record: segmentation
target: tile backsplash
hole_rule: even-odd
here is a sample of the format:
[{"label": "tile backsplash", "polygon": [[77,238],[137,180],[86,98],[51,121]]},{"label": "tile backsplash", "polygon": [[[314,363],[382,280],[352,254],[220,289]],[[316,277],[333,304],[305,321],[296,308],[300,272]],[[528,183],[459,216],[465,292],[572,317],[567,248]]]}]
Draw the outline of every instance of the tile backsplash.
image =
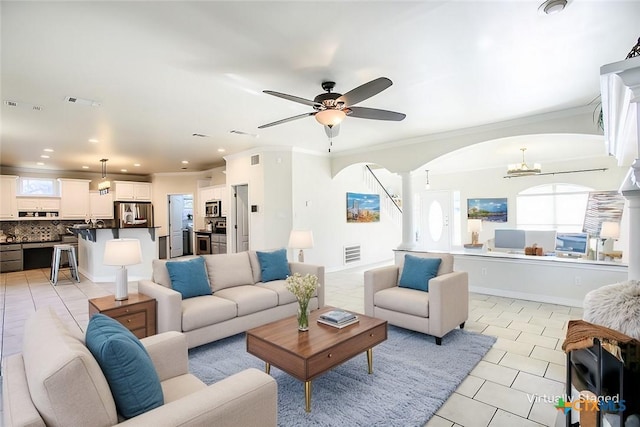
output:
[{"label": "tile backsplash", "polygon": [[0,222],[0,229],[6,235],[11,235],[15,236],[17,242],[50,241],[54,241],[61,240],[62,235],[68,234],[67,229],[80,221],[45,220],[29,221],[4,221]]}]

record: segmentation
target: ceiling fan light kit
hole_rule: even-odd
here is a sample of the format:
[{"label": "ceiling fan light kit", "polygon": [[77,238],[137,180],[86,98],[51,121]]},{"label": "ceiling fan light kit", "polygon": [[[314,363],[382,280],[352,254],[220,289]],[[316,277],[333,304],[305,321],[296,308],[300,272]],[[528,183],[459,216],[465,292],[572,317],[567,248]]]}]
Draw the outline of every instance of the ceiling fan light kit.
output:
[{"label": "ceiling fan light kit", "polygon": [[335,109],[327,109],[318,112],[315,114],[315,118],[320,124],[331,127],[339,124],[343,121],[346,116],[345,112],[343,110]]}]

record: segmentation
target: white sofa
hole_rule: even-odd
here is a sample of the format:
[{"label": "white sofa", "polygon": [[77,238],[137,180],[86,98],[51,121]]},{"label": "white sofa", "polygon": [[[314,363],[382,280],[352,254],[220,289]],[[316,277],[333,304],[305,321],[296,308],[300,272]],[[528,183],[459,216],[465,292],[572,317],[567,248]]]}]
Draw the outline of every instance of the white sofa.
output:
[{"label": "white sofa", "polygon": [[[138,283],[138,291],[154,298],[157,302],[157,332],[174,331],[183,332],[187,338],[189,348],[194,347],[230,336],[264,324],[296,314],[298,306],[295,296],[288,291],[284,280],[262,282],[260,263],[255,250],[237,253],[212,255],[203,255],[209,280],[213,294],[183,299],[180,293],[171,288],[171,281],[166,265],[169,261],[187,260],[194,257],[187,257],[170,260],[153,260],[153,280],[143,280]],[[301,263],[289,262],[291,273],[316,274],[320,284],[316,296],[310,300],[309,308],[313,310],[324,306],[324,267]]]},{"label": "white sofa", "polygon": [[132,418],[122,421],[117,413],[115,403],[108,383],[98,363],[86,346],[82,335],[70,332],[50,307],[39,310],[28,319],[25,325],[23,343],[23,353],[4,358],[3,375],[3,407],[5,427],[37,427],[42,426],[83,427],[87,426],[98,427],[115,425],[132,426],[201,426],[210,425],[231,427],[238,426],[277,426],[277,384],[272,377],[256,369],[247,369],[208,386],[188,372],[188,355],[185,335],[175,332],[155,335],[141,340],[151,358],[160,379],[164,397],[163,405]]},{"label": "white sofa", "polygon": [[438,268],[437,276],[428,281],[428,292],[400,287],[399,282],[403,270],[404,258],[400,258],[395,265],[368,270],[364,273],[365,315],[387,320],[389,324],[435,336],[436,345],[441,345],[443,336],[457,327],[463,328],[468,316],[469,295],[468,290],[468,274],[464,272],[453,272],[453,265],[454,259],[452,254],[417,252],[411,255],[423,258],[440,258],[441,262]]}]

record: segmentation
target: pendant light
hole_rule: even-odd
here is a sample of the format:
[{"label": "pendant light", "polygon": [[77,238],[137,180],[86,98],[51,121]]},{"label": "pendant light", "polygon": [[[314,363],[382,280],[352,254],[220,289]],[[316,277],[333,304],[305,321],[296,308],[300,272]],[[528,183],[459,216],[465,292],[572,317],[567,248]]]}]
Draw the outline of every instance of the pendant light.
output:
[{"label": "pendant light", "polygon": [[100,195],[104,195],[108,194],[110,189],[111,185],[110,181],[106,179],[107,175],[106,167],[106,163],[109,159],[101,159],[100,162],[101,162],[102,180],[98,185],[99,193]]}]

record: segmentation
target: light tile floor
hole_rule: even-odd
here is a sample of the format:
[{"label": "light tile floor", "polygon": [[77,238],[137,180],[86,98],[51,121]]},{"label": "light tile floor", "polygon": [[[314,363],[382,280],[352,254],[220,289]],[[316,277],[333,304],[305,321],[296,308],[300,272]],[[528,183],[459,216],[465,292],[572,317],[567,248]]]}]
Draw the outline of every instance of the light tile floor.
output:
[{"label": "light tile floor", "polygon": [[[465,329],[499,337],[493,347],[428,423],[425,427],[501,427],[554,426],[559,420],[554,404],[534,402],[534,396],[554,396],[564,393],[565,357],[561,347],[568,319],[581,318],[583,312],[578,308],[477,294],[471,294],[470,299],[470,313]],[[68,326],[84,331],[88,321],[88,299],[114,293],[114,283],[96,284],[83,277],[80,283],[72,282],[65,271],[55,287],[48,283],[48,268],[21,272],[0,274],[0,325],[2,329],[0,354],[4,357],[21,351],[22,334],[25,319],[39,307],[51,305]],[[325,294],[327,304],[358,312],[364,312],[363,291],[363,271],[375,266],[366,266],[326,274]],[[136,282],[131,282],[129,291],[136,292]]]}]

